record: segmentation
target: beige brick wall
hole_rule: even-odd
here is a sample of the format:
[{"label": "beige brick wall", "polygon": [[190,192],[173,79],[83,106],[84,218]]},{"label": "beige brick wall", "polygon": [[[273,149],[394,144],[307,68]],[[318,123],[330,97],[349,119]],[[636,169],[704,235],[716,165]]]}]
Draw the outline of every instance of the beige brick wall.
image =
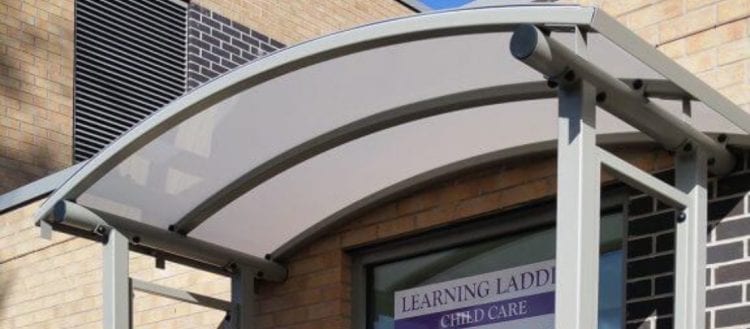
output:
[{"label": "beige brick wall", "polygon": [[578,3],[598,5],[656,47],[748,111],[750,111],[750,0],[579,0]]},{"label": "beige brick wall", "polygon": [[[101,306],[102,246],[98,243],[58,233],[54,233],[52,242],[39,238],[39,231],[30,220],[39,203],[35,203],[0,216],[0,329],[39,328],[101,328],[102,311]],[[225,313],[136,292],[134,302],[134,318],[135,328],[143,329],[186,328],[215,328]],[[224,277],[194,270],[169,262],[165,270],[155,269],[153,258],[131,252],[130,267],[131,277],[192,291],[225,299],[229,299],[229,280]]]},{"label": "beige brick wall", "polygon": [[[2,0],[0,4],[0,103],[0,193],[33,180],[52,170],[70,166],[72,133],[72,60],[73,0],[57,1],[26,1]],[[97,243],[57,233],[52,241],[40,240],[39,232],[30,219],[38,202],[0,216],[0,329],[43,328],[101,328],[101,246]],[[410,12],[390,0],[363,1],[232,1],[206,0],[198,3],[289,44],[296,43],[328,33]],[[136,292],[134,303],[134,324],[138,329],[163,329],[216,328],[225,313]],[[168,263],[166,271],[155,269],[152,258],[133,253],[131,257],[131,277],[227,299],[229,298],[229,282],[227,278]]]},{"label": "beige brick wall", "polygon": [[0,4],[0,194],[71,164],[72,121],[73,57],[73,0],[2,0]]},{"label": "beige brick wall", "polygon": [[317,37],[369,23],[406,15],[413,14],[412,11],[392,0],[296,0],[290,1],[268,0],[196,0],[195,3],[221,14],[229,18],[268,35],[286,44],[291,45]]},{"label": "beige brick wall", "polygon": [[[421,232],[432,228],[551,196],[555,192],[554,158],[536,158],[531,166],[523,162],[512,162],[446,181],[370,212],[305,248],[289,264],[291,277],[281,285],[264,283],[261,287],[261,328],[349,328],[350,318],[350,262],[345,249]],[[101,328],[101,247],[95,243],[59,234],[50,242],[39,239],[37,230],[28,219],[36,204],[0,216],[0,328]],[[601,6],[665,53],[750,110],[750,55],[748,50],[750,39],[750,0],[626,0],[580,0]],[[289,44],[293,44],[327,33],[386,18],[409,14],[407,10],[388,0],[277,1],[273,0],[199,0],[200,4]],[[40,115],[49,108],[66,110],[51,113],[70,113],[70,96],[49,91],[69,88],[71,81],[69,44],[56,38],[47,45],[25,46],[27,50],[12,51],[10,45],[23,48],[23,42],[2,39],[2,58],[16,64],[17,79],[3,80],[1,99],[4,113],[30,105],[41,95],[51,95],[29,112]],[[138,328],[214,328],[224,314],[137,293],[135,321]],[[153,269],[153,259],[133,254],[130,273],[135,277],[227,298],[230,284],[226,278],[198,272],[171,263],[165,271]],[[15,1],[0,1],[0,17],[47,17],[47,23],[39,25],[39,29],[55,31],[70,37],[72,11],[61,9],[57,16],[20,5],[32,14],[16,12]],[[662,152],[634,149],[621,154],[644,169],[655,170],[670,166],[669,156]],[[33,73],[36,62],[59,66],[66,78],[54,83],[48,71],[39,86]],[[25,30],[5,27],[18,20],[0,19],[1,35],[23,34]],[[69,160],[69,125],[65,144],[56,140],[52,144],[66,155],[49,156]],[[35,134],[18,134],[30,139],[23,150],[50,150],[50,146],[38,148],[32,142],[43,139]],[[4,141],[9,123],[26,121],[0,115]],[[46,56],[44,49],[58,43],[63,54]],[[55,126],[41,119],[26,116],[28,123],[40,122],[51,132]],[[35,163],[36,156],[27,160],[13,160],[25,164]],[[52,6],[44,1],[28,1],[39,6]],[[72,0],[59,3],[55,8],[70,6]],[[0,175],[0,187],[9,180]],[[0,168],[7,163],[17,163],[0,160]],[[29,178],[48,169],[40,169]]]}]

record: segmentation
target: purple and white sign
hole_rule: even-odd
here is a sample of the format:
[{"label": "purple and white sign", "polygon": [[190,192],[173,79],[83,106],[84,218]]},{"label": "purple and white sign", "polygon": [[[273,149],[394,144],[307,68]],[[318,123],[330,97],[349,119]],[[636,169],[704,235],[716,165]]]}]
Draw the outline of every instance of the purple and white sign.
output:
[{"label": "purple and white sign", "polygon": [[509,269],[399,291],[395,292],[395,329],[449,329],[457,328],[508,329],[552,329],[554,325],[554,307],[555,261],[551,260]]}]

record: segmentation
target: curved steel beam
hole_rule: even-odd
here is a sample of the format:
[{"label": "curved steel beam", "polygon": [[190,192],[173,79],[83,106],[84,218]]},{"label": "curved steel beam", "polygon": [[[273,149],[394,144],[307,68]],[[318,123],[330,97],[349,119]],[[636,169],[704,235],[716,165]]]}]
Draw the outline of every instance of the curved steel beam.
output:
[{"label": "curved steel beam", "polygon": [[[482,106],[519,101],[556,97],[557,91],[549,87],[545,81],[487,87],[441,96],[397,107],[370,115],[341,126],[281,152],[248,171],[203,201],[173,225],[170,229],[184,235],[189,233],[214,214],[236,199],[264,182],[297,164],[342,144],[379,131],[409,122],[454,111],[465,110]],[[652,97],[677,98],[686,96],[684,92],[665,81],[653,80],[645,80],[649,93]],[[623,83],[633,83],[629,79]]]},{"label": "curved steel beam", "polygon": [[549,141],[496,151],[457,161],[405,179],[364,197],[354,202],[316,223],[301,233],[286,242],[270,254],[270,259],[276,261],[283,261],[292,256],[299,247],[313,241],[324,234],[330,228],[340,224],[347,219],[362,213],[384,203],[417,190],[437,181],[442,178],[472,169],[488,165],[517,156],[554,150],[556,146],[556,141]]},{"label": "curved steel beam", "polygon": [[[347,220],[383,204],[423,188],[448,177],[477,168],[485,167],[517,156],[556,151],[557,140],[551,140],[521,146],[509,149],[494,151],[454,162],[402,180],[364,197],[352,203],[311,226],[279,247],[270,254],[270,259],[281,263],[293,256],[298,249],[315,240]],[[644,144],[654,144],[653,140],[638,132],[631,133],[617,133],[597,136],[600,145]],[[750,139],[745,135],[729,135],[734,145],[743,145],[750,146]]]},{"label": "curved steel beam", "polygon": [[545,82],[530,82],[477,89],[433,98],[401,106],[374,114],[346,124],[285,150],[258,165],[225,186],[195,207],[169,229],[182,234],[187,234],[228,204],[269,179],[302,162],[326,151],[353,140],[398,125],[436,115],[483,106],[510,102],[555,97],[556,90],[549,88]]},{"label": "curved steel beam", "polygon": [[183,237],[152,226],[100,211],[87,208],[70,201],[61,201],[56,206],[54,212],[54,219],[56,224],[63,224],[71,227],[104,234],[112,229],[116,230],[127,238],[131,243],[162,251],[219,268],[230,268],[233,264],[251,267],[259,271],[260,275],[263,279],[277,282],[284,281],[288,274],[286,269],[281,265],[259,257],[247,254],[204,241],[187,237]]},{"label": "curved steel beam", "polygon": [[413,16],[365,26],[337,33],[291,47],[230,72],[169,104],[142,123],[136,126],[93,158],[49,197],[36,213],[36,220],[47,220],[56,202],[76,198],[118,164],[145,145],[166,131],[223,100],[264,82],[311,65],[365,50],[407,42],[449,36],[510,30],[516,24],[528,23],[541,25],[550,24],[576,25],[589,26],[595,12],[592,8],[573,6],[557,6],[552,8],[543,6],[525,6],[521,7],[491,8],[452,11]]}]

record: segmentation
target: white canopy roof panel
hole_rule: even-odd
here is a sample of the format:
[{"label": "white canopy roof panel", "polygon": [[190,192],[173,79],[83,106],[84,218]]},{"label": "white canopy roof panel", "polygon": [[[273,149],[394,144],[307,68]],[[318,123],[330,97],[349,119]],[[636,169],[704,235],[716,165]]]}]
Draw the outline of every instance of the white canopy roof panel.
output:
[{"label": "white canopy roof panel", "polygon": [[[361,27],[291,47],[226,74],[163,108],[94,158],[50,197],[40,210],[38,219],[47,219],[54,204],[62,200],[75,200],[80,205],[167,230],[171,228],[185,235],[254,256],[283,256],[327,227],[388,196],[456,170],[509,157],[550,149],[556,137],[557,97],[541,75],[515,59],[508,50],[513,27],[522,22],[552,29],[552,37],[569,44],[572,25],[589,29],[589,60],[619,79],[644,79],[649,94],[673,112],[682,111],[681,98],[693,97],[695,124],[703,132],[743,134],[750,128],[750,120],[732,104],[595,8],[572,6],[525,6],[474,9],[420,15]],[[603,140],[620,141],[644,140],[634,129],[601,110],[598,127]]]}]

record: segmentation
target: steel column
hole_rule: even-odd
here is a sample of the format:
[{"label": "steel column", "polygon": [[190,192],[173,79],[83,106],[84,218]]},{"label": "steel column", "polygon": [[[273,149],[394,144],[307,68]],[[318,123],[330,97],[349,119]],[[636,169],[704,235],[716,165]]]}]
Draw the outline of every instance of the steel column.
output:
[{"label": "steel column", "polygon": [[675,163],[676,186],[688,195],[688,204],[683,213],[678,213],[676,228],[675,267],[675,296],[674,327],[685,329],[705,329],[705,281],[707,225],[707,193],[706,189],[707,173],[707,156],[703,150],[694,147],[690,147],[676,154]]},{"label": "steel column", "polygon": [[116,230],[110,229],[107,235],[103,250],[103,307],[104,314],[103,321],[103,327],[110,329],[132,329],[132,313],[131,304],[132,300],[129,276],[129,241],[125,236]]},{"label": "steel column", "polygon": [[[597,156],[595,124],[595,91],[593,86],[586,81],[580,80],[570,84],[561,85],[559,89],[558,148],[558,171],[557,212],[555,329],[597,328],[600,215],[600,163]],[[576,51],[579,56],[586,57],[586,36],[580,29],[576,28],[575,39]]]},{"label": "steel column", "polygon": [[256,271],[250,267],[238,266],[235,273],[232,278],[231,285],[231,295],[233,307],[230,320],[230,328],[235,329],[253,329],[258,327],[255,322],[256,306],[255,283]]}]

